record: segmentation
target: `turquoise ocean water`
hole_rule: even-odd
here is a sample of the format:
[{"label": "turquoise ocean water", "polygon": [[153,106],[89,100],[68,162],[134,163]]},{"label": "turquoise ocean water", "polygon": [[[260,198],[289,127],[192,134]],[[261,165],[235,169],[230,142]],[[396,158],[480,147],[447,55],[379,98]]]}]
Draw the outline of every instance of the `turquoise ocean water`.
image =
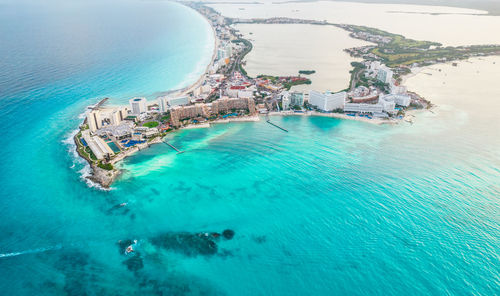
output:
[{"label": "turquoise ocean water", "polygon": [[[78,125],[83,108],[108,95],[116,104],[138,94],[153,98],[159,92],[183,86],[195,81],[210,59],[213,41],[210,28],[203,18],[187,8],[168,2],[129,1],[117,3],[55,2],[49,5],[3,3],[0,10],[0,69],[1,125],[0,150],[4,156],[0,164],[0,292],[5,295],[318,295],[443,295],[494,295],[500,293],[500,180],[500,139],[495,115],[481,109],[470,113],[458,112],[426,113],[414,125],[382,126],[324,118],[272,117],[273,121],[290,130],[288,134],[264,122],[223,124],[207,129],[187,130],[168,135],[170,142],[187,152],[178,155],[166,145],[156,145],[122,162],[125,173],[109,192],[90,187],[81,177],[86,167],[72,152],[70,136]],[[125,255],[118,241],[137,240],[136,250],[141,255]],[[233,239],[205,238],[205,233],[234,230]],[[485,105],[494,106],[496,98],[486,98]],[[126,201],[126,207],[115,206]]]}]

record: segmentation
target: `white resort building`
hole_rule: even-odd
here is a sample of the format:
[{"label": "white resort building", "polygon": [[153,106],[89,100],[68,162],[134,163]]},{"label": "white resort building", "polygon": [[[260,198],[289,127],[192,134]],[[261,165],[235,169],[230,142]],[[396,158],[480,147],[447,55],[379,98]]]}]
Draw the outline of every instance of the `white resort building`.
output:
[{"label": "white resort building", "polygon": [[411,98],[409,95],[397,94],[387,94],[389,95],[384,95],[379,98],[389,102],[394,102],[396,106],[397,105],[399,106],[408,107],[409,106],[411,102]]},{"label": "white resort building", "polygon": [[285,110],[289,110],[290,108],[290,93],[287,91],[282,91],[280,95],[282,103],[282,109]]},{"label": "white resort building", "polygon": [[130,107],[131,109],[131,113],[134,115],[138,115],[147,111],[146,100],[146,98],[142,97],[137,97],[129,100]]},{"label": "white resort building", "polygon": [[391,84],[392,83],[393,73],[394,72],[384,65],[382,65],[378,70],[377,76],[377,80],[387,84]]},{"label": "white resort building", "polygon": [[324,111],[332,111],[338,109],[344,109],[345,101],[347,97],[347,93],[345,91],[333,94],[329,92],[321,93],[317,91],[311,90],[309,93],[309,103],[315,106]]}]

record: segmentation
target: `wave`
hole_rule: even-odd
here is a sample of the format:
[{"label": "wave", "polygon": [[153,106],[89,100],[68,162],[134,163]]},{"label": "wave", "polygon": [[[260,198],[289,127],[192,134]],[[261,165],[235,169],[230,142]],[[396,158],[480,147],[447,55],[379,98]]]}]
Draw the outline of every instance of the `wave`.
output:
[{"label": "wave", "polygon": [[[112,189],[102,187],[101,185],[88,178],[92,175],[92,170],[88,162],[81,157],[80,156],[77,151],[77,147],[74,141],[74,138],[80,131],[78,127],[77,129],[70,131],[68,135],[63,138],[62,143],[67,146],[67,153],[71,156],[72,164],[69,169],[76,170],[80,177],[80,179],[86,183],[89,188],[95,188],[104,191],[108,191]],[[83,119],[86,113],[84,112],[78,116],[79,119]],[[83,167],[82,168],[78,170],[79,167]]]},{"label": "wave", "polygon": [[0,253],[0,258],[12,257],[17,256],[29,254],[47,252],[45,251],[58,250],[62,248],[62,246],[60,245],[55,245],[57,246],[42,248],[40,248],[28,250],[16,252],[4,253]]}]

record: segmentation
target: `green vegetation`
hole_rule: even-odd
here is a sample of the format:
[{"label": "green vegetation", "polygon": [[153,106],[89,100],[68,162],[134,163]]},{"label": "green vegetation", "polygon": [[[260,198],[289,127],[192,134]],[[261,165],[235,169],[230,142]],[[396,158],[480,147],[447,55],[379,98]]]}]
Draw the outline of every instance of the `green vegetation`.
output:
[{"label": "green vegetation", "polygon": [[277,84],[281,83],[284,89],[289,90],[290,90],[292,86],[300,85],[305,84],[311,84],[311,80],[309,79],[302,78],[299,80],[292,81],[292,77],[285,77],[284,79],[277,76],[263,75],[262,74],[257,76],[257,78],[269,80],[272,84]]},{"label": "green vegetation", "polygon": [[156,121],[149,121],[151,122],[147,122],[142,125],[149,128],[157,127],[160,124]]},{"label": "green vegetation", "polygon": [[106,170],[110,171],[114,169],[112,164],[110,163],[104,163],[101,161],[99,161],[97,165],[98,167],[103,169]]},{"label": "green vegetation", "polygon": [[83,150],[88,157],[91,161],[96,161],[97,159],[97,158],[94,154],[90,148],[90,147],[86,146]]},{"label": "green vegetation", "polygon": [[279,78],[280,77],[267,75],[260,74],[262,75],[258,75],[257,78],[262,79],[268,80],[272,83],[275,84]]},{"label": "green vegetation", "polygon": [[386,44],[380,42],[379,45],[384,44],[385,47],[389,49],[399,49],[404,48],[411,49],[428,49],[432,46],[441,46],[442,44],[436,42],[424,41],[420,41],[407,38],[401,35],[390,33],[379,29],[362,26],[351,25],[347,28],[353,32],[360,33],[365,33],[378,36],[391,38],[390,42]]},{"label": "green vegetation", "polygon": [[238,65],[240,73],[244,76],[248,77],[248,73],[247,72],[243,67],[241,63]]},{"label": "green vegetation", "polygon": [[[406,38],[402,35],[394,34],[378,29],[361,26],[350,25],[344,29],[357,33],[366,33],[376,37],[388,38],[390,42],[378,41],[371,41],[377,43],[377,46],[370,50],[371,53],[381,58],[382,62],[389,67],[393,67],[411,65],[415,63],[424,64],[454,60],[466,59],[472,56],[491,55],[496,55],[500,54],[500,45],[482,45],[451,47],[441,47],[442,44],[435,42],[414,40]],[[365,39],[362,36],[358,38]]]},{"label": "green vegetation", "polygon": [[350,88],[352,86],[356,87],[360,85],[365,85],[358,81],[358,76],[360,80],[361,79],[364,77],[359,77],[361,73],[365,68],[364,64],[357,62],[351,62],[351,66],[352,66],[355,68],[349,72],[351,75],[349,84]]},{"label": "green vegetation", "polygon": [[244,46],[244,50],[236,61],[238,64],[237,66],[242,75],[248,77],[247,71],[243,68],[242,63],[243,58],[252,50],[253,46],[251,42],[245,39],[236,39],[238,40],[233,40],[230,42],[237,43],[243,43],[245,47]]},{"label": "green vegetation", "polygon": [[299,70],[299,74],[310,75],[316,73],[316,71],[314,70]]},{"label": "green vegetation", "polygon": [[311,80],[307,79],[308,80],[303,80],[289,81],[284,83],[283,86],[286,90],[290,90],[292,86],[307,84],[308,85],[312,83]]}]

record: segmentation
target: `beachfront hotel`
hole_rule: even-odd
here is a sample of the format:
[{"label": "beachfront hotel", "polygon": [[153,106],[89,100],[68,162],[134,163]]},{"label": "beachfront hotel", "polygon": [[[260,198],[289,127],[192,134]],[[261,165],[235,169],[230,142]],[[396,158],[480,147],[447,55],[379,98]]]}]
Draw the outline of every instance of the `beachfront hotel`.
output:
[{"label": "beachfront hotel", "polygon": [[280,94],[282,103],[282,109],[284,110],[288,110],[290,107],[290,93],[288,91],[284,91]]},{"label": "beachfront hotel", "polygon": [[323,111],[332,111],[338,109],[343,109],[344,107],[345,101],[347,97],[347,93],[345,91],[333,94],[328,92],[322,93],[312,90],[309,93],[309,103],[315,106]]},{"label": "beachfront hotel", "polygon": [[374,104],[364,103],[346,103],[344,107],[344,112],[365,113],[370,113],[377,117],[387,117],[387,114],[391,114],[395,113],[395,103],[381,99],[379,99],[378,103]]},{"label": "beachfront hotel", "polygon": [[112,109],[98,109],[87,112],[86,119],[87,117],[87,122],[90,132],[94,133],[98,130],[104,127],[109,126],[117,126],[124,121],[128,114],[127,108],[114,108]]},{"label": "beachfront hotel", "polygon": [[290,106],[303,106],[304,104],[304,94],[301,92],[292,92],[290,96]]},{"label": "beachfront hotel", "polygon": [[253,98],[220,98],[212,103],[212,107],[211,110],[212,114],[218,114],[222,112],[226,112],[227,113],[233,110],[248,110],[252,116],[256,113],[255,102]]},{"label": "beachfront hotel", "polygon": [[187,106],[176,106],[171,109],[171,119],[173,127],[180,127],[182,121],[188,119],[203,118],[207,118],[211,116],[216,116],[221,113],[228,113],[243,110],[247,110],[252,115],[256,114],[255,102],[253,98],[229,98],[225,97],[208,104],[200,103]]},{"label": "beachfront hotel", "polygon": [[102,123],[100,111],[98,110],[93,110],[87,113],[87,123],[89,128],[91,132],[95,132],[96,131],[102,127]]},{"label": "beachfront hotel", "polygon": [[207,104],[198,103],[200,104],[196,104],[187,106],[176,106],[171,109],[171,117],[172,125],[176,127],[180,126],[182,120],[187,119],[202,117],[206,118],[209,117],[210,112],[208,108]]},{"label": "beachfront hotel", "polygon": [[389,95],[384,95],[380,96],[380,99],[390,102],[394,102],[395,104],[399,106],[407,107],[409,106],[411,102],[411,98],[409,95],[405,94],[387,94]]},{"label": "beachfront hotel", "polygon": [[138,115],[147,111],[146,98],[140,97],[141,98],[137,97],[129,100],[129,102],[131,109],[131,113],[134,115]]}]

